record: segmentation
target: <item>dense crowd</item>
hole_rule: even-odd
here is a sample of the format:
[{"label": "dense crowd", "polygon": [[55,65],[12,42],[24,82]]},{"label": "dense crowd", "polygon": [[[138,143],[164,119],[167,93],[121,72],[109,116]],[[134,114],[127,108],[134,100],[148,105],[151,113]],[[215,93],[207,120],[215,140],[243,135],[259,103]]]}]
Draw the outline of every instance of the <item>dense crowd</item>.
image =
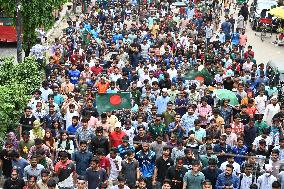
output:
[{"label": "dense crowd", "polygon": [[[44,69],[46,78],[41,87],[34,92],[19,122],[19,131],[9,132],[0,157],[0,164],[4,178],[4,189],[95,189],[99,188],[124,189],[171,189],[224,189],[277,189],[284,188],[284,175],[282,163],[284,156],[284,144],[283,125],[284,105],[280,104],[273,70],[254,58],[253,48],[247,44],[246,28],[249,15],[248,5],[224,0],[198,1],[185,1],[186,6],[174,6],[175,2],[165,1],[112,1],[90,2],[87,11],[68,21],[69,26],[64,30],[63,36],[57,38],[51,46],[47,47],[42,44],[44,35],[30,51],[39,63],[39,69]],[[96,94],[119,94],[123,92],[130,93],[132,108],[118,109],[102,113],[97,107]],[[192,70],[196,72],[205,69],[212,79],[185,80],[185,75]],[[232,104],[231,98],[219,98],[215,92],[222,89],[230,91],[237,99],[237,104]],[[44,54],[46,49],[50,49],[49,56],[46,60]]]}]

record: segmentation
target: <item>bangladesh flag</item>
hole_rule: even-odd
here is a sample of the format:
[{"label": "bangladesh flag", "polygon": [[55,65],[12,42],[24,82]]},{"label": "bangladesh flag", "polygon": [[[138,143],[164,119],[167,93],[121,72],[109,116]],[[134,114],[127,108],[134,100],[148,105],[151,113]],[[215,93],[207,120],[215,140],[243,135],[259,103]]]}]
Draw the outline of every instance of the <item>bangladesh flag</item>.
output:
[{"label": "bangladesh flag", "polygon": [[97,109],[99,113],[112,111],[115,110],[125,109],[125,108],[129,109],[132,107],[131,102],[130,92],[124,92],[122,93],[104,94],[97,94],[96,97],[96,101]]}]

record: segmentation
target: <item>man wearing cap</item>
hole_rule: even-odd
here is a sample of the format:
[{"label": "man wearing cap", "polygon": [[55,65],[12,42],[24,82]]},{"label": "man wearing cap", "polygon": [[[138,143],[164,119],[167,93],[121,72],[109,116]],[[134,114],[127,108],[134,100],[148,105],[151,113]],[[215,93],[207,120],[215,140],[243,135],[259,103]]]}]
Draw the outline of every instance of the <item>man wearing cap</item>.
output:
[{"label": "man wearing cap", "polygon": [[122,159],[125,159],[126,156],[128,151],[130,151],[135,152],[135,148],[131,143],[130,145],[129,141],[130,143],[129,138],[126,134],[124,137],[123,135],[122,141],[123,143],[117,147],[119,154]]},{"label": "man wearing cap", "polygon": [[259,187],[259,189],[272,189],[272,183],[278,179],[271,174],[272,172],[272,165],[268,164],[265,164],[265,173],[259,177],[258,176],[257,183]]},{"label": "man wearing cap", "polygon": [[164,114],[162,113],[166,112],[167,108],[167,105],[170,100],[170,97],[168,97],[167,88],[163,88],[162,91],[162,95],[157,98],[155,104],[156,107],[158,108],[157,113],[160,114]]},{"label": "man wearing cap", "polygon": [[122,140],[125,135],[126,137],[126,133],[125,132],[121,130],[121,122],[117,122],[115,123],[115,127],[114,131],[112,131],[109,135],[110,144],[110,148],[113,147],[117,147],[123,143],[123,140]]}]

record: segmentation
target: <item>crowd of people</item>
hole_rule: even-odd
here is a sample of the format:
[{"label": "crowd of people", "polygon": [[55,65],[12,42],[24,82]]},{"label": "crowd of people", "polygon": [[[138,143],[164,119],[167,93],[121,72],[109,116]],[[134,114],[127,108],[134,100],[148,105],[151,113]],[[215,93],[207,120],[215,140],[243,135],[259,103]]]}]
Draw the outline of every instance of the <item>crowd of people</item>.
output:
[{"label": "crowd of people", "polygon": [[[284,175],[282,163],[284,156],[284,138],[283,131],[284,105],[279,102],[278,90],[271,69],[267,69],[261,60],[255,60],[253,48],[247,44],[246,27],[249,13],[247,4],[233,6],[235,2],[214,0],[210,1],[186,1],[186,6],[173,6],[173,1],[114,1],[88,2],[89,8],[83,13],[68,21],[68,26],[61,37],[56,39],[49,48],[39,42],[30,51],[39,63],[39,69],[44,69],[46,78],[42,83],[42,87],[34,92],[19,122],[19,130],[8,132],[6,141],[0,155],[0,165],[4,179],[4,189],[98,189],[102,188],[121,189],[255,189],[277,189],[284,188]],[[103,112],[97,109],[96,94],[112,94],[122,92],[130,92],[132,108]],[[207,70],[212,77],[211,81],[200,79],[190,82],[183,77],[191,70],[201,68]],[[228,98],[218,99],[214,93],[215,89],[226,89],[235,93],[239,103],[232,105]],[[50,49],[49,56],[46,60],[44,54],[46,49]],[[230,7],[234,7],[237,12],[232,12]]]}]

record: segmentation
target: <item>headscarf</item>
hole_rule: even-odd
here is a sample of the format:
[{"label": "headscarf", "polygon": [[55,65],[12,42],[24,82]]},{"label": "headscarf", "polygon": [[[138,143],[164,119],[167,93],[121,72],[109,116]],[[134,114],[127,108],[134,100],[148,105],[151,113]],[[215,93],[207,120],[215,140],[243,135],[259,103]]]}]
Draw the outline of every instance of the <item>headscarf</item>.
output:
[{"label": "headscarf", "polygon": [[10,132],[7,134],[7,138],[4,146],[6,146],[7,143],[12,143],[13,144],[13,148],[16,149],[18,149],[18,142],[16,136],[14,132]]}]

